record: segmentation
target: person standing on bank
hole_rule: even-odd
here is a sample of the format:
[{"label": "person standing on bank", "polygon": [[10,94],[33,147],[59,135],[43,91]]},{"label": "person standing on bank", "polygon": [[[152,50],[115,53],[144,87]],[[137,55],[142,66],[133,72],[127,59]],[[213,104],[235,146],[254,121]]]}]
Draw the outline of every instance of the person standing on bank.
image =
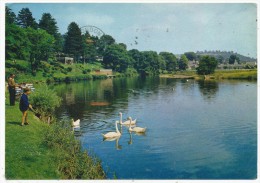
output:
[{"label": "person standing on bank", "polygon": [[15,87],[17,86],[14,80],[15,75],[14,74],[10,74],[9,78],[8,79],[8,87],[10,99],[10,106],[14,106],[15,104]]},{"label": "person standing on bank", "polygon": [[24,92],[21,97],[20,99],[20,103],[19,107],[21,112],[22,112],[22,121],[21,126],[24,126],[24,124],[27,125],[29,125],[28,120],[28,110],[29,108],[32,109],[32,105],[30,104],[29,103],[28,96],[31,92],[29,88],[25,88],[24,91]]}]

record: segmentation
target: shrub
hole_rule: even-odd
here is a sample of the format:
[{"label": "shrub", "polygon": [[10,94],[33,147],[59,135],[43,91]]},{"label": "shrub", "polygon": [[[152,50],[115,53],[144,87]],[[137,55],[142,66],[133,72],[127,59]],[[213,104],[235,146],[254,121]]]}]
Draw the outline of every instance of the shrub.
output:
[{"label": "shrub", "polygon": [[67,70],[67,72],[71,72],[72,71],[72,67],[68,67]]},{"label": "shrub", "polygon": [[61,73],[65,74],[66,76],[68,72],[66,69],[62,69],[64,70],[61,70]]},{"label": "shrub", "polygon": [[107,77],[107,75],[93,75],[93,79],[106,79]]},{"label": "shrub", "polygon": [[5,72],[6,74],[6,78],[8,78],[10,74],[14,74],[12,73],[17,74],[18,72],[16,68],[8,68],[8,70],[7,68]]},{"label": "shrub", "polygon": [[54,111],[56,107],[60,106],[61,100],[61,98],[57,96],[57,95],[54,90],[49,89],[47,86],[48,85],[42,85],[42,86],[36,89],[30,96],[30,101],[33,107],[37,113],[41,114],[42,118],[43,119],[49,116],[52,116]]},{"label": "shrub", "polygon": [[32,74],[32,76],[36,76],[37,72],[36,74],[36,71],[33,71]]},{"label": "shrub", "polygon": [[79,140],[76,139],[71,131],[70,122],[63,121],[61,122],[56,122],[49,127],[45,134],[44,143],[47,146],[52,149],[55,149],[58,153],[56,157],[58,161],[58,166],[57,164],[59,174],[60,174],[62,179],[105,179],[105,173],[102,168],[100,160],[94,157],[89,156],[88,151],[82,151]]},{"label": "shrub", "polygon": [[46,80],[46,84],[47,82],[48,84],[54,82],[54,79],[52,78],[47,78]]}]

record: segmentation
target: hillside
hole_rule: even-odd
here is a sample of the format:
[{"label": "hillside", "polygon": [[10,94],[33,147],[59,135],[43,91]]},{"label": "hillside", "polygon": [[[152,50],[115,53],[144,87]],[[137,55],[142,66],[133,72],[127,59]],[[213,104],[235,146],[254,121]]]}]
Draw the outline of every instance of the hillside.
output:
[{"label": "hillside", "polygon": [[233,54],[239,57],[240,61],[252,62],[256,62],[257,60],[255,58],[249,57],[236,53],[235,53],[232,51],[198,51],[197,50],[196,55],[209,55],[213,56],[217,58],[217,57],[221,56],[226,60],[228,60],[230,56],[231,55]]}]

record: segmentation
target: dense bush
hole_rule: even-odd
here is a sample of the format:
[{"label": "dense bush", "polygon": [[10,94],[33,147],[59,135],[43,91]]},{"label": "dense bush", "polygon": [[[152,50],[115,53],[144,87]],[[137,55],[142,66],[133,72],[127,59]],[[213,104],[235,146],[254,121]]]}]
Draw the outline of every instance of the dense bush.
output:
[{"label": "dense bush", "polygon": [[47,85],[42,85],[30,95],[30,101],[33,107],[37,113],[42,114],[40,115],[44,118],[50,116],[52,116],[55,109],[55,108],[59,106],[61,102],[61,98],[57,96],[57,94],[52,90],[47,87]]},{"label": "dense bush", "polygon": [[53,149],[58,150],[58,155],[54,157],[58,158],[58,171],[62,179],[105,179],[105,173],[102,168],[100,160],[94,157],[89,156],[88,152],[81,150],[80,142],[76,139],[75,139],[74,135],[71,130],[70,122],[56,122],[51,125],[45,134],[44,144]]},{"label": "dense bush", "polygon": [[107,75],[93,75],[93,79],[106,79],[107,77]]},{"label": "dense bush", "polygon": [[68,67],[67,70],[69,72],[73,71],[72,70],[72,67]]}]

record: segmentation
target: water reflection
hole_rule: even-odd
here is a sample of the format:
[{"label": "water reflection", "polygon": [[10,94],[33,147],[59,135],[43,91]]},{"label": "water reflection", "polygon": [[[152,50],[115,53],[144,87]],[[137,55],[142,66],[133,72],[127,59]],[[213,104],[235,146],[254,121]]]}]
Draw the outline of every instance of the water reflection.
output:
[{"label": "water reflection", "polygon": [[[112,171],[117,173],[119,179],[193,179],[200,178],[205,179],[220,178],[254,178],[256,174],[257,151],[257,107],[256,82],[242,82],[232,81],[224,82],[169,79],[165,78],[118,78],[114,79],[90,81],[53,86],[57,92],[63,99],[63,105],[56,111],[59,119],[65,116],[69,118],[81,119],[82,123],[80,130],[81,134],[80,138],[83,148],[90,149],[102,160],[103,164],[109,166]],[[120,120],[118,114],[121,110],[124,114],[124,117],[133,115],[137,120],[137,126],[147,127],[149,130],[147,134],[129,133],[127,126],[118,126],[122,136],[103,142],[101,133],[115,131],[114,121]],[[109,178],[113,177],[112,173],[108,173]],[[239,176],[236,172],[240,172]]]},{"label": "water reflection", "polygon": [[119,145],[119,140],[121,136],[117,137],[107,139],[103,139],[103,141],[105,141],[110,142],[115,141],[115,146],[116,150],[122,150],[122,145]]},{"label": "water reflection", "polygon": [[200,80],[198,81],[199,91],[200,91],[202,95],[205,100],[210,101],[215,98],[217,93],[219,89],[219,85],[217,81],[211,80],[213,81],[209,80]]}]

